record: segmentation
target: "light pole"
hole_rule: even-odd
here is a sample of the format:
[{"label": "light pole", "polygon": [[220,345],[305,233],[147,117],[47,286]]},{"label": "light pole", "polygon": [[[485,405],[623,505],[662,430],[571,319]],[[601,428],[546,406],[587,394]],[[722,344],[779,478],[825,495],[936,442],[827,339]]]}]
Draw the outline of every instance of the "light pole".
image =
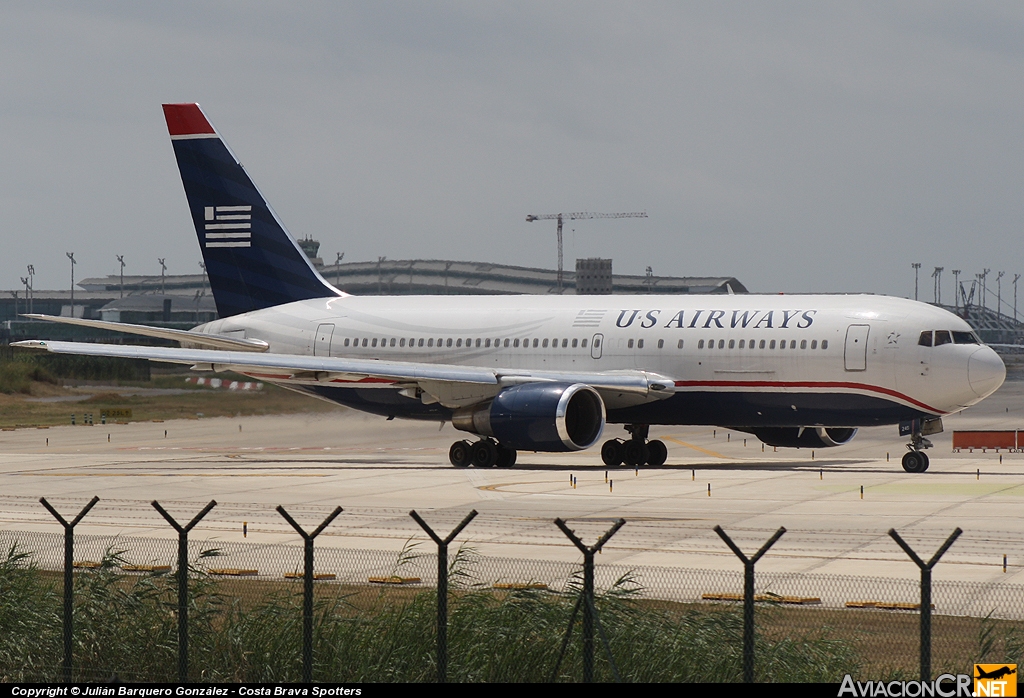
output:
[{"label": "light pole", "polygon": [[165,270],[166,272],[165,258],[158,258],[158,261],[161,267],[161,295],[165,294],[165,287],[164,283],[165,279]]},{"label": "light pole", "polygon": [[26,309],[28,304],[29,290],[29,277],[20,277],[21,282],[25,287]]},{"label": "light pole", "polygon": [[987,274],[992,270],[986,267],[979,276],[981,284],[981,289],[982,311],[986,310],[987,304],[986,294],[987,292]]},{"label": "light pole", "polygon": [[33,310],[34,284],[34,265],[29,264],[27,267],[29,282],[28,286],[29,298],[29,313],[31,314],[35,311]]},{"label": "light pole", "polygon": [[914,297],[915,301],[918,300],[918,278],[919,270],[922,265],[921,263],[912,263],[912,267],[915,273],[915,288]]},{"label": "light pole", "polygon": [[346,254],[344,252],[336,253],[336,286],[340,285],[340,264]]},{"label": "light pole", "polygon": [[941,304],[941,274],[945,267],[935,267],[932,276],[934,280],[933,289],[933,295],[935,304]]},{"label": "light pole", "polygon": [[1005,274],[1004,270],[997,273],[997,315],[1001,314],[1001,279]]},{"label": "light pole", "polygon": [[951,271],[954,276],[954,296],[955,310],[958,311],[959,307],[960,292],[959,277],[961,270],[955,269]]},{"label": "light pole", "polygon": [[73,252],[65,252],[68,259],[69,257],[71,268],[71,284],[70,315],[73,319],[75,317],[74,304],[74,269],[76,262]]},{"label": "light pole", "polygon": [[125,264],[123,255],[115,255],[120,265],[120,297],[123,298],[123,286],[124,282],[123,280]]},{"label": "light pole", "polygon": [[1015,274],[1013,279],[1014,291],[1014,317],[1015,323],[1017,320],[1017,281],[1021,278],[1021,274]]},{"label": "light pole", "polygon": [[202,285],[204,292],[207,285],[207,279],[206,266],[204,262],[200,262],[198,263],[201,268],[203,276],[203,281]]}]

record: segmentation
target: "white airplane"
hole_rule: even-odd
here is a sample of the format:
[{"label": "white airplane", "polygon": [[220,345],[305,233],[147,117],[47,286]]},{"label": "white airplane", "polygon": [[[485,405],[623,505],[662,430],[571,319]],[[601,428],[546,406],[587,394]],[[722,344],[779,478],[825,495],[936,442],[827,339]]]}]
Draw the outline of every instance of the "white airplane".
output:
[{"label": "white airplane", "polygon": [[605,440],[600,452],[606,465],[664,464],[668,452],[662,441],[648,439],[649,425],[716,425],[750,433],[771,446],[821,448],[847,444],[862,426],[897,424],[910,441],[901,465],[910,473],[928,469],[928,435],[941,431],[941,417],[973,405],[998,389],[1006,376],[1002,360],[956,315],[920,302],[869,295],[535,296],[354,297],[334,288],[316,271],[197,104],[168,104],[163,108],[220,319],[186,331],[73,318],[31,317],[176,340],[181,348],[33,341],[16,343],[59,353],[134,358],[189,364],[198,370],[234,371],[380,416],[448,421],[480,439],[453,443],[449,456],[453,466],[512,467],[518,450],[549,452],[584,450],[598,444],[607,423],[624,424],[629,438]]}]

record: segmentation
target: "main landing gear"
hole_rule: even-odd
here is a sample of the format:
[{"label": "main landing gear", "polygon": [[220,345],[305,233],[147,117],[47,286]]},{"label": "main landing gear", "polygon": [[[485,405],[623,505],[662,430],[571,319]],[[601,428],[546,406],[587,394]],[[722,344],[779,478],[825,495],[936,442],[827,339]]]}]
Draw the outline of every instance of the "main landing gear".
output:
[{"label": "main landing gear", "polygon": [[466,440],[458,441],[452,444],[449,453],[450,462],[457,467],[466,467],[470,465],[483,468],[490,467],[512,467],[516,461],[517,452],[513,449],[506,447],[490,438],[484,438],[472,444]]},{"label": "main landing gear", "polygon": [[930,448],[933,444],[921,434],[920,430],[915,430],[911,436],[911,443],[907,444],[908,452],[902,457],[902,466],[907,473],[922,473],[926,471],[930,465],[928,456],[923,449]]},{"label": "main landing gear", "polygon": [[667,459],[667,448],[663,442],[658,440],[648,441],[649,425],[625,425],[624,427],[630,434],[630,438],[626,440],[620,439],[612,439],[605,442],[602,447],[601,453],[603,462],[610,467],[614,467],[624,464],[633,467],[646,464],[651,465],[663,465]]}]

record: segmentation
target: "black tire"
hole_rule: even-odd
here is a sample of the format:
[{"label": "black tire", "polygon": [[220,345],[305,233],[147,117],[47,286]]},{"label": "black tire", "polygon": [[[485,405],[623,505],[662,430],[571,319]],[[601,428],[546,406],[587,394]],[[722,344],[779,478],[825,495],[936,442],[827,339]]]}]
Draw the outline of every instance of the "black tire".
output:
[{"label": "black tire", "polygon": [[510,468],[515,464],[517,456],[517,451],[499,444],[497,448],[498,450],[498,455],[496,463],[496,466],[500,468]]},{"label": "black tire", "polygon": [[648,446],[641,441],[631,439],[623,444],[623,460],[625,464],[631,467],[635,467],[647,463],[650,457]]},{"label": "black tire", "polygon": [[471,445],[465,440],[453,443],[449,451],[449,459],[452,465],[456,467],[467,467],[471,461]]},{"label": "black tire", "polygon": [[662,465],[666,462],[668,453],[667,448],[663,442],[659,440],[653,440],[648,442],[647,446],[649,453],[648,464],[654,466],[658,466]]},{"label": "black tire", "polygon": [[930,463],[929,458],[927,454],[923,452],[919,452],[919,456],[923,459],[923,467],[920,472],[924,472],[928,470]]},{"label": "black tire", "polygon": [[622,442],[616,439],[607,440],[602,446],[601,453],[602,460],[607,467],[618,467],[623,461],[623,447]]},{"label": "black tire", "polygon": [[904,470],[909,473],[922,473],[928,468],[926,457],[923,453],[913,451],[909,451],[902,457],[902,465]]},{"label": "black tire", "polygon": [[486,468],[492,467],[497,463],[498,457],[498,452],[496,443],[489,439],[483,439],[473,444],[471,448],[471,453],[472,463],[475,467]]}]

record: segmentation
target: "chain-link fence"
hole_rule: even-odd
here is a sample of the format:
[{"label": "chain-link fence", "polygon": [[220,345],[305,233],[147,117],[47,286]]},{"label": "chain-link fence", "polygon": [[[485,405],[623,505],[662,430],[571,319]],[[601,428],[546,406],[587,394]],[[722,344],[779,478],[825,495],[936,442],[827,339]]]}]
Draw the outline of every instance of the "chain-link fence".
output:
[{"label": "chain-link fence", "polygon": [[[451,681],[580,681],[588,674],[598,681],[738,681],[744,678],[743,627],[744,575],[740,564],[734,572],[595,564],[593,605],[583,599],[585,569],[578,563],[484,557],[452,541],[447,568],[446,651],[438,658],[438,556],[429,539],[392,552],[315,546],[310,645],[304,648],[304,547],[204,540],[196,529],[187,542],[188,681],[299,681],[307,676],[318,681],[436,681],[440,676]],[[754,579],[755,679],[759,681],[839,681],[846,672],[876,678],[919,678],[920,644],[920,580],[763,572]],[[179,679],[178,541],[171,539],[76,534],[74,541],[73,637],[70,667],[73,680],[175,681]],[[0,681],[55,681],[64,678],[63,629],[64,538],[61,534],[0,530]],[[1024,653],[1024,587],[1017,585],[938,581],[932,583],[931,673],[967,673],[974,662],[1018,662]]]}]

